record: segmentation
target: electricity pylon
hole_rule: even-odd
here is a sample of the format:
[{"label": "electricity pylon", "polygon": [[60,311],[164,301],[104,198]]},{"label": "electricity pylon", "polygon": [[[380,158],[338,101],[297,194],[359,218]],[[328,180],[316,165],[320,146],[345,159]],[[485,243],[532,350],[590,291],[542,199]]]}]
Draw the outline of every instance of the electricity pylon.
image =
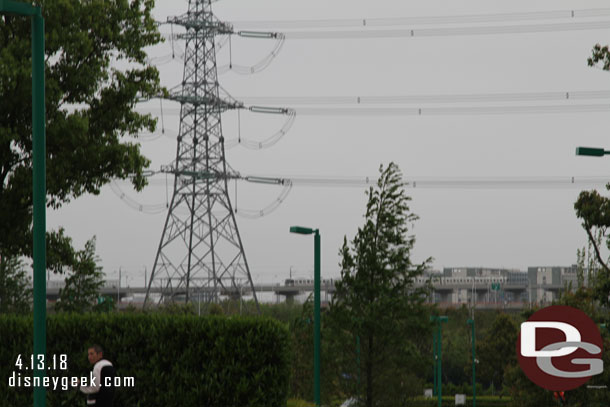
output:
[{"label": "electricity pylon", "polygon": [[186,40],[183,79],[180,89],[170,93],[169,99],[181,103],[176,159],[165,171],[174,174],[174,187],[171,201],[147,290],[145,305],[151,301],[151,293],[161,291],[160,301],[180,299],[216,302],[220,295],[228,295],[242,300],[242,292],[251,291],[258,309],[258,302],[228,192],[227,181],[240,176],[226,164],[220,113],[230,109],[244,108],[242,104],[233,100],[224,100],[219,97],[219,87],[217,75],[215,36],[233,33],[231,26],[217,20],[212,13],[210,0],[190,0],[187,14],[167,19],[169,23],[183,26],[187,31],[178,37]]}]

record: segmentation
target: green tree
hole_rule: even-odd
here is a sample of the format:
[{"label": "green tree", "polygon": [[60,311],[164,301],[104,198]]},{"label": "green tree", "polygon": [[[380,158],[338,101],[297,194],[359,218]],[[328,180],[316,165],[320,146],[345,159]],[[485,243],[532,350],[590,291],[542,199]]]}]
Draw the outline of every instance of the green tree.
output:
[{"label": "green tree", "polygon": [[0,314],[7,313],[25,313],[29,312],[31,308],[32,296],[31,280],[27,275],[22,262],[18,257],[10,257],[2,256],[0,259]]},{"label": "green tree", "polygon": [[[583,220],[582,226],[585,230],[600,268],[596,270],[595,275],[592,276],[594,295],[601,305],[609,305],[610,281],[610,268],[607,263],[607,259],[602,254],[601,242],[598,236],[603,236],[606,240],[606,246],[610,249],[610,238],[607,234],[608,227],[610,227],[610,199],[602,196],[596,191],[592,191],[582,191],[579,196],[574,206],[576,211],[577,217]],[[606,188],[610,188],[610,183]]]},{"label": "green tree", "polygon": [[509,365],[513,365],[517,363],[515,349],[517,339],[518,331],[516,324],[510,316],[504,313],[499,313],[485,336],[483,341],[478,341],[477,357],[480,362],[478,369],[480,375],[480,379],[487,387],[493,383],[494,388],[503,388],[504,373]]},{"label": "green tree", "polygon": [[[586,232],[591,246],[600,269],[596,270],[594,287],[595,297],[602,305],[610,305],[610,269],[607,256],[602,255],[600,236],[603,236],[606,240],[606,247],[610,249],[610,236],[606,233],[610,224],[610,199],[600,195],[596,190],[590,191],[582,191],[579,196],[574,206],[576,211],[577,217],[583,220],[582,225]],[[596,44],[593,48],[591,57],[587,60],[589,66],[598,67],[606,71],[610,71],[610,51],[608,46],[603,46]],[[610,184],[606,184],[606,188],[610,190]]]},{"label": "green tree", "polygon": [[[147,98],[162,93],[157,69],[147,64],[144,48],[158,43],[161,38],[151,12],[154,4],[153,0],[89,0],[38,0],[45,20],[46,123],[47,145],[47,205],[56,208],[85,193],[98,194],[101,187],[113,178],[133,178],[134,187],[139,190],[145,186],[144,170],[150,163],[140,152],[139,144],[123,141],[121,137],[144,130],[153,131],[156,123],[152,116],[135,112],[134,107],[139,98]],[[31,256],[32,197],[31,84],[31,19],[12,15],[2,15],[0,19],[0,250],[3,254]],[[65,246],[68,240],[58,232],[50,232],[49,239],[50,268],[57,272],[70,263],[73,250]]]},{"label": "green tree", "polygon": [[84,249],[76,253],[73,266],[71,271],[65,280],[65,286],[60,290],[59,299],[55,306],[56,311],[71,312],[86,312],[105,307],[104,303],[97,304],[97,299],[99,295],[99,291],[103,284],[103,276],[102,269],[97,263],[99,260],[95,253],[95,237],[86,243]]},{"label": "green tree", "polygon": [[421,355],[428,353],[431,334],[429,319],[424,304],[428,292],[427,288],[416,288],[414,282],[415,278],[421,275],[431,259],[415,265],[410,258],[416,237],[408,235],[408,228],[417,218],[409,209],[401,172],[393,162],[386,167],[380,166],[380,177],[376,187],[369,188],[364,227],[360,227],[350,245],[345,237],[340,253],[342,257],[341,274],[329,311],[329,323],[332,330],[331,341],[337,341],[341,346],[336,346],[336,372],[344,379],[340,384],[344,394],[355,397],[365,406],[403,406],[407,398],[421,391],[422,386],[421,370],[429,368],[429,360]]}]

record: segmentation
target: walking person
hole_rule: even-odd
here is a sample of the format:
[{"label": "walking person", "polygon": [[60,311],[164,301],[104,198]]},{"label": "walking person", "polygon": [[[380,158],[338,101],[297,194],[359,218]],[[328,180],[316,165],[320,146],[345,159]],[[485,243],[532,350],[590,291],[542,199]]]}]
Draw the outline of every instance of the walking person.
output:
[{"label": "walking person", "polygon": [[113,383],[115,375],[115,370],[111,362],[103,358],[103,350],[100,345],[94,344],[88,348],[88,359],[91,365],[93,365],[92,372],[92,381],[85,386],[83,382],[80,386],[80,391],[87,395],[87,407],[113,407],[114,389]]}]

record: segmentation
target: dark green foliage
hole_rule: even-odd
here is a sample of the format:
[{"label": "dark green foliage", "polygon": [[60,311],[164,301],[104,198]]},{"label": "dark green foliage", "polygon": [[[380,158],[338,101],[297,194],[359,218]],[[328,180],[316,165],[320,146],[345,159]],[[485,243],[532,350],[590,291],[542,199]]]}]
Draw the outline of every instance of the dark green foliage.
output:
[{"label": "dark green foliage", "polygon": [[[457,392],[468,394],[472,394],[472,383],[471,326],[466,323],[471,316],[471,311],[464,306],[456,309],[431,309],[431,313],[448,316],[448,321],[442,326],[442,370],[443,394],[453,394]],[[493,335],[493,324],[497,317],[502,315],[514,321],[518,318],[520,322],[523,318],[506,313],[501,314],[493,310],[476,310],[475,315],[475,329],[477,349],[477,359],[480,359],[480,350]],[[493,395],[502,393],[501,387],[496,384],[494,390],[488,387],[490,382],[483,377],[481,369],[481,362],[477,366],[477,394],[486,394]],[[426,380],[430,383],[428,387],[432,389],[433,375],[433,355],[432,348],[433,344],[432,333],[429,334],[428,345],[429,349],[426,353],[429,362],[424,372]],[[481,389],[482,381],[485,381],[485,387]]]},{"label": "dark green foliage", "polygon": [[[313,349],[314,345],[313,334],[314,330],[313,317],[313,299],[311,295],[308,300],[301,306],[300,314],[291,321],[289,326],[291,338],[293,344],[292,349],[290,393],[291,397],[294,397],[309,401],[313,400],[314,389],[313,370]],[[321,370],[321,385],[323,398],[328,398],[331,387],[328,383],[333,379],[333,372],[328,367],[328,361],[333,359],[331,353],[328,352],[329,337],[324,322],[326,314],[322,313],[321,349],[322,353],[321,358],[322,365]]]},{"label": "dark green foliage", "polygon": [[552,392],[544,389],[535,384],[526,376],[521,368],[518,364],[509,365],[504,374],[504,383],[507,388],[512,399],[510,405],[512,407],[528,407],[551,406],[557,405],[552,396]]},{"label": "dark green foliage", "polygon": [[592,51],[592,56],[588,58],[587,62],[589,66],[596,66],[601,63],[603,70],[610,70],[610,54],[608,46],[601,46],[600,44],[596,44]]},{"label": "dark green foliage", "polygon": [[[50,375],[79,376],[88,374],[90,368],[86,356],[87,346],[97,342],[104,347],[104,355],[113,362],[120,377],[134,377],[136,387],[119,389],[115,406],[218,407],[285,407],[288,392],[290,343],[286,327],[274,321],[262,318],[234,318],[131,313],[127,314],[58,314],[49,317],[47,324],[47,355],[68,354],[68,372],[51,372]],[[3,345],[0,349],[0,407],[7,407],[32,405],[31,397],[32,389],[7,389],[8,379],[14,370],[18,372],[15,363],[18,353],[27,359],[31,353],[32,319],[23,317],[3,316],[0,320],[0,336]],[[48,392],[48,405],[55,406],[84,405],[84,396],[77,390]]]},{"label": "dark green foliage", "polygon": [[480,381],[484,383],[486,387],[493,383],[495,388],[502,388],[504,373],[507,367],[517,363],[516,352],[516,343],[519,330],[511,317],[508,314],[498,313],[490,329],[487,333],[483,341],[479,342],[477,351],[477,355],[480,362],[478,372],[480,376]]},{"label": "dark green foliage", "polygon": [[408,234],[408,228],[418,217],[410,212],[400,170],[393,162],[386,168],[380,167],[380,177],[376,188],[370,187],[364,225],[359,228],[350,245],[345,238],[342,250],[341,279],[337,284],[327,321],[331,342],[328,347],[334,358],[330,373],[337,381],[336,386],[341,393],[357,398],[366,406],[402,406],[411,395],[419,394],[423,380],[420,372],[427,367],[428,359],[421,354],[429,349],[430,325],[424,303],[428,290],[415,288],[413,280],[423,272],[429,261],[419,264],[413,264],[410,257],[415,240],[414,236]]},{"label": "dark green foliage", "polygon": [[94,308],[95,311],[100,312],[107,312],[114,311],[116,308],[115,300],[112,296],[108,295],[103,295],[105,296],[98,296],[96,300],[97,302],[96,306]]},{"label": "dark green foliage", "polygon": [[[288,324],[292,346],[291,358],[290,391],[290,396],[305,400],[313,400],[313,307],[312,296],[303,304],[296,303],[260,304],[261,314],[275,319],[284,323]],[[322,371],[328,373],[325,367],[329,354],[326,350],[328,341],[322,340]],[[329,388],[325,383],[332,379],[331,375],[322,373],[321,379],[323,388]],[[321,334],[323,338],[328,338],[325,329]],[[325,314],[321,314],[324,321]]]},{"label": "dark green foliage", "polygon": [[11,313],[30,313],[32,298],[31,279],[26,274],[22,261],[16,257],[9,257],[3,256],[0,260],[0,314]]},{"label": "dark green foliage", "polygon": [[[154,313],[174,315],[197,315],[196,305],[192,303],[183,304],[185,303],[173,303],[169,302],[171,303],[161,305],[153,311]],[[140,308],[136,308],[135,312],[140,312],[141,310]]]},{"label": "dark green foliage", "polygon": [[[98,194],[101,187],[114,178],[124,179],[132,175],[134,186],[139,190],[146,184],[142,173],[150,161],[141,155],[139,144],[121,141],[125,134],[137,134],[140,130],[154,131],[156,121],[150,115],[137,113],[134,109],[138,99],[161,94],[157,69],[146,63],[144,48],[158,43],[161,38],[151,12],[153,7],[153,0],[86,1],[76,0],[39,0],[45,22],[45,76],[47,155],[47,204],[55,208],[85,193]],[[31,85],[31,24],[29,18],[5,14],[0,19],[0,254],[31,256],[32,194]],[[70,254],[61,237],[52,232],[49,241],[49,265],[54,271],[63,263],[62,256]]]},{"label": "dark green foliage", "polygon": [[285,323],[290,323],[302,316],[303,305],[295,302],[290,303],[286,302],[282,302],[277,304],[260,304],[261,315],[271,317]]},{"label": "dark green foliage", "polygon": [[[451,310],[431,310],[434,314],[438,314],[448,316],[448,321],[442,325],[442,379],[444,385],[464,383],[468,383],[472,380],[471,365],[471,344],[470,340],[471,328],[465,321],[470,317],[469,310],[465,307]],[[427,353],[429,363],[429,367],[426,371],[426,380],[433,383],[433,374],[432,370],[433,358],[433,340],[431,332],[428,342],[429,351]],[[443,393],[451,390],[447,386],[447,390],[443,389]]]}]

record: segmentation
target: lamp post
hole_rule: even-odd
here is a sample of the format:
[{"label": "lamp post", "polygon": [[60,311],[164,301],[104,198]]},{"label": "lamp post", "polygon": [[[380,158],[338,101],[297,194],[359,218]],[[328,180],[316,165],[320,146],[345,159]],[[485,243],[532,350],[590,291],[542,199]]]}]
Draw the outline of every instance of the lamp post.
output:
[{"label": "lamp post", "polygon": [[602,156],[610,154],[610,151],[606,150],[602,148],[584,147],[577,147],[576,150],[576,155],[579,156],[589,156],[602,157]]},{"label": "lamp post", "polygon": [[[34,266],[33,307],[33,352],[37,361],[41,359],[44,361],[46,352],[46,289],[45,281],[46,259],[46,244],[45,240],[46,224],[46,177],[45,114],[44,41],[44,20],[42,16],[40,6],[9,0],[0,0],[0,14],[8,13],[31,17],[32,55],[32,109],[33,177],[33,262]],[[36,386],[33,391],[34,407],[42,407],[46,406],[46,392],[44,386]],[[38,369],[38,362],[34,373],[34,377],[39,377],[41,382],[45,374],[44,369]]]},{"label": "lamp post", "polygon": [[474,315],[472,319],[468,319],[467,324],[471,325],[472,331],[472,370],[473,402],[473,407],[476,407],[476,354],[476,350],[475,328],[475,322]]},{"label": "lamp post", "polygon": [[293,233],[307,235],[314,234],[314,402],[317,407],[321,406],[320,398],[320,329],[320,250],[320,238],[319,229],[314,229],[298,226],[290,226],[290,232]]},{"label": "lamp post", "polygon": [[442,323],[448,321],[448,316],[431,316],[430,319],[432,322],[436,322],[436,329],[434,339],[434,352],[435,366],[434,370],[435,384],[435,388],[438,401],[438,407],[442,406],[442,336]]}]

